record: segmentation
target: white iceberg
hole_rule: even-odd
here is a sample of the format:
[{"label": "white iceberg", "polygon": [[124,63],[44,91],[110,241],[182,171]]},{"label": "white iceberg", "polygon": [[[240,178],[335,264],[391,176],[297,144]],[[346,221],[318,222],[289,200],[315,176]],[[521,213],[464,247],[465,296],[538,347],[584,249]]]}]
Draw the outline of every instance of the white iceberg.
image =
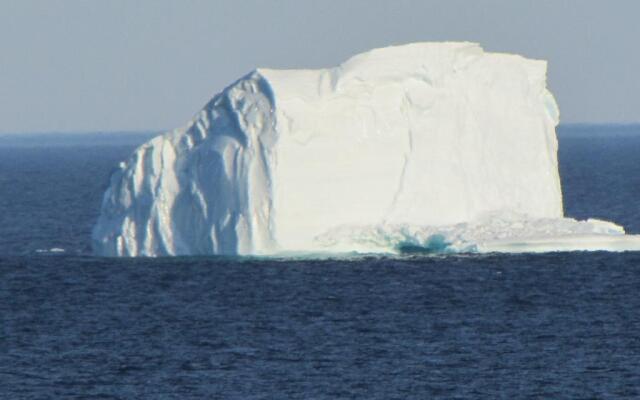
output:
[{"label": "white iceberg", "polygon": [[599,221],[580,222],[563,217],[555,128],[560,117],[555,100],[546,87],[546,62],[509,54],[488,53],[475,43],[419,43],[373,50],[356,56],[336,68],[315,70],[255,70],[216,95],[185,128],[162,135],[141,146],[112,176],[93,235],[94,253],[109,256],[150,256],[206,254],[259,255],[355,251],[370,252],[395,252],[416,248],[444,251],[492,251],[619,250],[640,249],[640,240],[611,223]]}]

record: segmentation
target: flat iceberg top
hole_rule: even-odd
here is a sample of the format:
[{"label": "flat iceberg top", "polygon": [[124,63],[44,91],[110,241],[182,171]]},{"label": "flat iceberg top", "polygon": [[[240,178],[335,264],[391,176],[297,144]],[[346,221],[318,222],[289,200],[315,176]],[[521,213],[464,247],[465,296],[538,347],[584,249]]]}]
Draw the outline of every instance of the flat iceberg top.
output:
[{"label": "flat iceberg top", "polygon": [[[390,238],[401,227],[411,226],[420,244],[454,227],[468,231],[460,245],[446,246],[451,251],[490,251],[509,247],[509,237],[517,238],[517,225],[508,225],[480,238],[476,233],[492,223],[485,216],[520,215],[524,221],[561,221],[548,226],[564,226],[555,131],[559,116],[557,104],[546,86],[546,62],[514,55],[485,52],[477,43],[420,43],[376,49],[353,57],[338,67],[314,70],[277,70],[260,68],[242,78],[214,97],[185,127],[158,137],[140,147],[112,176],[92,238],[96,254],[114,256],[216,254],[268,254],[349,251],[344,242],[362,251],[396,251],[399,244],[392,240],[364,241],[362,232],[382,231]],[[601,236],[600,226],[575,224],[582,238],[588,236],[584,226]]]},{"label": "flat iceberg top", "polygon": [[478,43],[462,42],[424,42],[376,49],[354,56],[335,68],[311,70],[283,70],[260,68],[256,70],[285,95],[289,92],[298,96],[302,94],[310,97],[328,95],[345,90],[345,86],[369,83],[379,86],[382,82],[397,83],[413,80],[424,81],[431,84],[441,82],[447,78],[465,70],[475,62],[480,61],[483,68],[491,68],[494,76],[489,78],[499,80],[501,72],[513,72],[514,68],[523,70],[523,76],[540,91],[545,90],[547,62],[543,60],[532,60],[513,54],[485,52]]}]

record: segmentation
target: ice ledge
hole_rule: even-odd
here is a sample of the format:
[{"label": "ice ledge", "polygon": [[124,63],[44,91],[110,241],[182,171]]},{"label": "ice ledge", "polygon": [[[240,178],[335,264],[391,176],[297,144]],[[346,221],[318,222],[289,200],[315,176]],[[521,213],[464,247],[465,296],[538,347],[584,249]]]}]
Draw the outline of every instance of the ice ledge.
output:
[{"label": "ice ledge", "polygon": [[640,251],[640,235],[626,235],[622,227],[611,222],[592,219],[581,221],[569,218],[552,218],[532,219],[524,215],[509,213],[491,213],[473,222],[444,226],[421,226],[384,224],[373,226],[343,226],[324,233],[316,238],[318,246],[335,253],[354,251],[362,253],[384,253],[391,254],[414,253],[444,254],[451,253],[531,253],[573,251]]}]

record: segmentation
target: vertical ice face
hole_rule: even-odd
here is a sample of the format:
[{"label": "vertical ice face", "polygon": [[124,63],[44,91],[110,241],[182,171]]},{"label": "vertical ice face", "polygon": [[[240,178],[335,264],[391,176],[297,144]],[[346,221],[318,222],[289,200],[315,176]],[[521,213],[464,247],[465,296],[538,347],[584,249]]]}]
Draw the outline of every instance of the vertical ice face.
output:
[{"label": "vertical ice face", "polygon": [[424,226],[440,226],[473,221],[488,213],[511,212],[534,218],[561,218],[563,213],[556,154],[557,105],[546,87],[546,63],[514,55],[487,53],[473,43],[419,43],[374,50],[354,57],[336,68],[320,70],[279,70],[259,69],[236,82],[211,100],[187,127],[158,137],[139,148],[112,177],[93,236],[94,251],[101,255],[269,254],[286,251],[331,251],[316,239],[339,227],[410,224]]},{"label": "vertical ice face", "polygon": [[337,68],[323,71],[284,71],[260,70],[275,92],[278,138],[274,202],[277,206],[278,243],[285,249],[307,250],[315,236],[337,226],[388,224],[440,225],[470,221],[488,212],[508,209],[536,218],[562,216],[562,199],[557,164],[557,144],[555,132],[559,114],[553,97],[546,88],[546,63],[511,55],[484,53],[478,45],[466,43],[422,43],[376,50],[356,56]]}]

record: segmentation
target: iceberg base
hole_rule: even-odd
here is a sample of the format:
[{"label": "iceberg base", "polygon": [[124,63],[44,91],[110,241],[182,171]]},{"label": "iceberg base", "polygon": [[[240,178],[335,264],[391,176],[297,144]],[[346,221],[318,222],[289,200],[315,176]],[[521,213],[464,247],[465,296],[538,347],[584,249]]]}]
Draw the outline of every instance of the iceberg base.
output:
[{"label": "iceberg base", "polygon": [[333,253],[346,252],[405,254],[487,253],[493,252],[508,253],[530,253],[580,251],[640,251],[640,235],[627,235],[622,227],[610,222],[594,219],[580,221],[570,218],[556,218],[530,219],[523,215],[506,213],[488,215],[473,222],[444,226],[425,226],[382,224],[374,226],[343,226],[329,231],[315,238],[319,249]]}]

